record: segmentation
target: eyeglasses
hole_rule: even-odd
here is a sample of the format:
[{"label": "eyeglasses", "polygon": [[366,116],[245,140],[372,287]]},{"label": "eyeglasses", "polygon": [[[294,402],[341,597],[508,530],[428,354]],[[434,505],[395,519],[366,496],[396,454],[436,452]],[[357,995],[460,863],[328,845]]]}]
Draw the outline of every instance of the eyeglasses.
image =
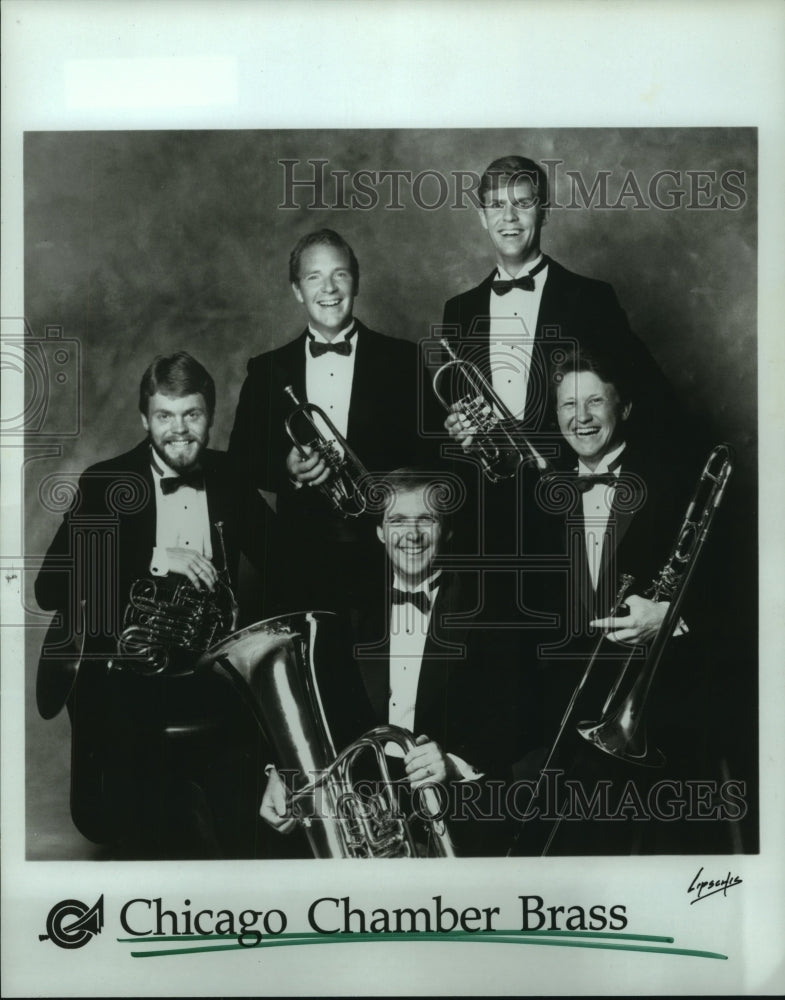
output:
[{"label": "eyeglasses", "polygon": [[509,204],[516,210],[529,210],[538,206],[541,202],[537,196],[525,198],[499,199],[491,199],[483,204],[484,210],[493,212],[504,211]]}]

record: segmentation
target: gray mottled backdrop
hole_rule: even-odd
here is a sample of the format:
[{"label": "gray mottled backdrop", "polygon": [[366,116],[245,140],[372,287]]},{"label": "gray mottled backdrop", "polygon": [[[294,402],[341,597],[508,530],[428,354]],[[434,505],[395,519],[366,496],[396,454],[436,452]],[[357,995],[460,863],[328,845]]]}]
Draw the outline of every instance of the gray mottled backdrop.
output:
[{"label": "gray mottled backdrop", "polygon": [[[756,544],[756,134],[754,129],[686,129],[411,130],[27,133],[25,144],[25,306],[27,321],[36,337],[51,323],[81,344],[80,433],[63,440],[60,454],[28,460],[26,475],[26,538],[29,557],[43,554],[57,526],[58,516],[41,508],[37,487],[50,472],[73,472],[125,450],[142,436],[135,402],[139,376],[155,354],[186,348],[202,361],[215,377],[219,396],[212,445],[225,448],[247,359],[296,335],[303,321],[287,280],[287,254],[298,237],[312,227],[329,225],[345,234],[361,260],[361,288],[356,311],[371,327],[413,340],[427,336],[430,324],[440,320],[444,300],[484,278],[492,263],[491,249],[472,207],[456,207],[451,171],[481,171],[492,158],[512,151],[553,162],[556,204],[549,220],[543,236],[544,249],[568,268],[612,282],[634,328],[666,372],[691,414],[714,439],[732,442],[739,454],[733,502],[743,528],[731,556],[734,574],[754,591]],[[49,788],[67,785],[67,719],[43,724],[32,705],[28,713],[28,831],[30,856],[48,856],[47,838],[69,823],[64,799],[51,815],[35,810]],[[420,200],[436,208],[416,204],[405,178],[400,183],[400,207],[391,207],[391,181],[365,182],[379,199],[373,208],[337,209],[333,171],[347,171],[345,198],[351,197],[353,176],[359,171],[438,171],[446,175],[450,196],[442,199],[435,178],[423,179]],[[294,192],[295,208],[285,209],[284,159],[298,160],[294,175],[301,179],[314,173],[308,159],[325,160],[324,208],[307,208],[314,194],[302,188]],[[71,384],[49,396],[48,424],[72,422]],[[578,175],[588,191],[599,176],[608,193],[584,199],[570,174]],[[32,628],[28,651],[28,673],[33,674],[41,630]],[[664,170],[657,189],[661,204],[652,201],[652,181]],[[37,610],[27,580],[28,608]]]}]

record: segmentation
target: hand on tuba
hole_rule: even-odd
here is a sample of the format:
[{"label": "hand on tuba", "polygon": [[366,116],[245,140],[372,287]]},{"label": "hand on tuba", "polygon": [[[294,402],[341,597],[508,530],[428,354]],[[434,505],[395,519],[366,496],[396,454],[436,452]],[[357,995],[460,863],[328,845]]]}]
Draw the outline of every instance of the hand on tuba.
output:
[{"label": "hand on tuba", "polygon": [[280,833],[287,834],[294,830],[298,822],[293,816],[286,787],[276,768],[272,765],[268,771],[268,779],[259,812],[261,818],[271,827]]},{"label": "hand on tuba", "polygon": [[444,754],[440,745],[426,736],[421,735],[416,738],[414,747],[405,754],[404,761],[404,768],[411,787],[415,789],[429,784],[440,783],[460,777],[457,768],[450,758]]}]

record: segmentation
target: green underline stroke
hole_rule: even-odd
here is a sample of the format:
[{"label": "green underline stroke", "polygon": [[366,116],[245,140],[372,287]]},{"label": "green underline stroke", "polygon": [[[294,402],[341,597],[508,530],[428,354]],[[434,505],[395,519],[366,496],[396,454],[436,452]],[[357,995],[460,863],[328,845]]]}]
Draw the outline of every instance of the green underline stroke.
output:
[{"label": "green underline stroke", "polygon": [[[408,937],[422,935],[450,936],[455,937],[488,938],[496,935],[513,936],[535,936],[604,938],[669,943],[675,942],[673,936],[638,934],[610,931],[564,930],[536,930],[524,931],[506,929],[492,932],[478,931],[451,931],[393,932],[384,933],[358,932],[328,934],[323,932],[302,931],[286,932],[275,935],[268,934],[267,938],[273,938],[277,941],[319,937],[332,938],[339,937],[357,937],[372,938],[398,936]],[[238,937],[238,933],[230,934],[214,934],[197,935],[156,935],[148,937],[135,936],[115,939],[119,942],[143,944],[170,941],[199,941],[214,940],[218,941]]]},{"label": "green underline stroke", "polygon": [[492,934],[481,932],[444,932],[323,934],[306,932],[268,936],[255,945],[241,945],[235,940],[230,944],[216,943],[227,939],[227,935],[182,936],[158,937],[145,940],[118,938],[120,942],[142,945],[168,941],[217,942],[194,947],[136,951],[130,952],[133,958],[145,958],[203,953],[215,951],[246,950],[297,945],[315,945],[378,942],[385,941],[424,942],[522,944],[639,952],[727,960],[727,955],[701,950],[662,947],[654,945],[620,943],[626,941],[673,942],[672,937],[650,935],[618,934],[584,931],[499,931]]}]

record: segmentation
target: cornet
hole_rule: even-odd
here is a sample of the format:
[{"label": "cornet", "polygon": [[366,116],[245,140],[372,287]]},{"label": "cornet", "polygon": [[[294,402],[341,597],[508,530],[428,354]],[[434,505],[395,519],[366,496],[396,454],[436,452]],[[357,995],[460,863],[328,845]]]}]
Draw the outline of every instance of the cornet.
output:
[{"label": "cornet", "polygon": [[[433,377],[433,391],[447,412],[459,414],[473,429],[474,437],[469,452],[477,456],[486,477],[493,483],[512,477],[521,464],[533,465],[542,473],[550,471],[550,464],[520,431],[519,423],[488,380],[475,364],[458,358],[446,339],[442,337],[441,342],[450,359],[438,368]],[[455,391],[449,396],[443,391],[442,384],[447,377]]]},{"label": "cornet", "polygon": [[[308,457],[306,449],[318,453],[330,470],[329,478],[318,487],[342,517],[357,517],[366,511],[367,501],[362,489],[362,481],[368,474],[364,466],[322,408],[314,404],[300,403],[291,385],[284,388],[295,404],[295,408],[287,417],[285,423],[287,434],[304,459]],[[306,429],[304,435],[298,435],[292,427],[299,418]],[[327,437],[317,424],[315,416],[322,421],[333,437]]]}]

